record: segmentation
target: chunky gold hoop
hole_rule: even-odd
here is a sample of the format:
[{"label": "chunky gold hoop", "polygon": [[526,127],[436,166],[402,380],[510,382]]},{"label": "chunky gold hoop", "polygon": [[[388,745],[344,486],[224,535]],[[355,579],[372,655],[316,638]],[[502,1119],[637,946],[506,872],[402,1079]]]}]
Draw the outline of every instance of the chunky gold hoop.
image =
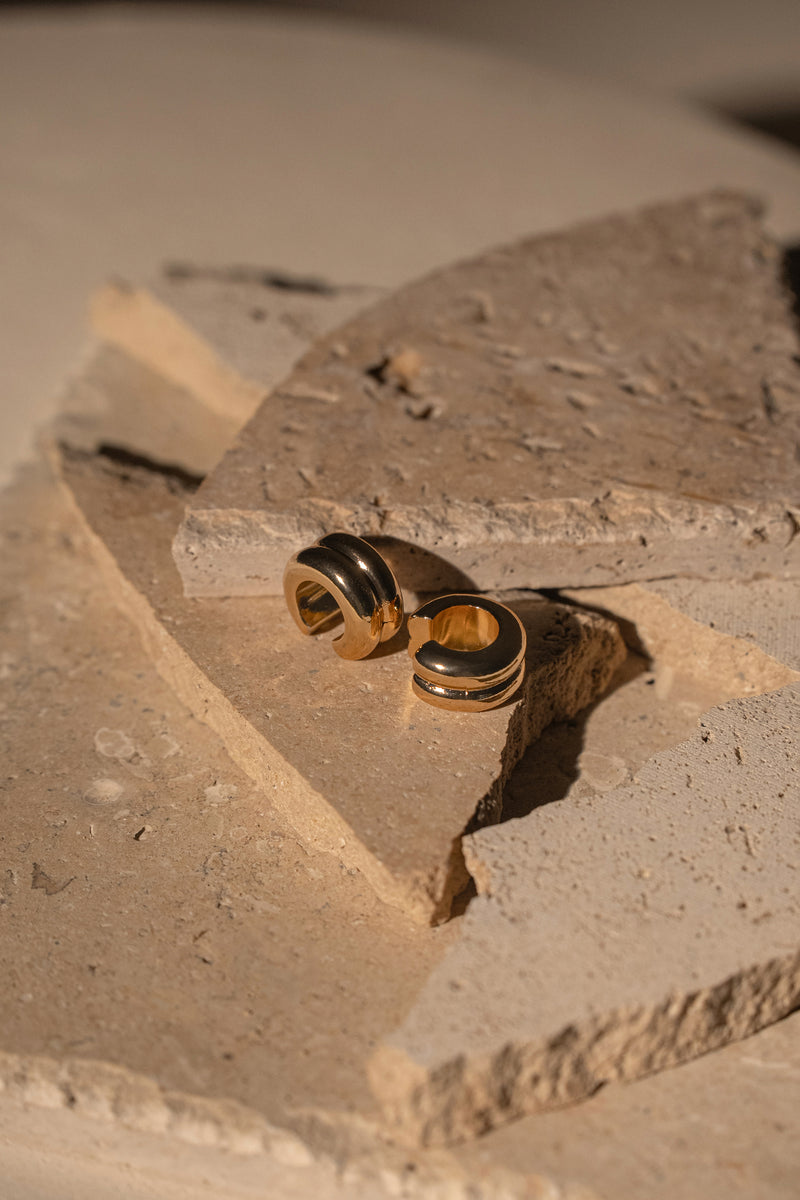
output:
[{"label": "chunky gold hoop", "polygon": [[418,697],[432,704],[452,710],[479,711],[494,708],[514,694],[522,682],[525,667],[526,635],[520,619],[507,607],[486,597],[464,594],[440,596],[424,605],[407,620],[410,637],[409,653],[414,663],[413,690]]},{"label": "chunky gold hoop", "polygon": [[403,603],[399,587],[393,573],[381,555],[365,541],[348,533],[337,532],[324,536],[313,545],[293,556],[284,572],[284,593],[288,607],[299,629],[306,635],[318,631],[342,614],[345,631],[332,641],[333,649],[344,659],[358,659],[366,657],[383,641],[393,636],[403,622]]}]

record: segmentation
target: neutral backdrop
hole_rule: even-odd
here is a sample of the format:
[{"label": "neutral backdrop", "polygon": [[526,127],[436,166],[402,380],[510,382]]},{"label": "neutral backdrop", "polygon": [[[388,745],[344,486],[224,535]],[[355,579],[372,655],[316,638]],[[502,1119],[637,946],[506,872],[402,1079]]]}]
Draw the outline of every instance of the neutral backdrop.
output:
[{"label": "neutral backdrop", "polygon": [[85,303],[91,289],[112,275],[147,280],[167,258],[218,264],[246,262],[389,286],[489,244],[719,184],[757,190],[769,201],[771,226],[781,238],[800,240],[800,161],[791,151],[698,106],[698,97],[766,92],[768,73],[774,102],[794,82],[800,3],[766,0],[754,8],[731,0],[721,21],[717,3],[659,5],[497,2],[373,4],[352,0],[377,20],[374,25],[334,13],[314,16],[286,9],[141,5],[0,8],[0,478],[31,451],[35,428],[54,408],[65,374],[78,362],[85,336]]}]

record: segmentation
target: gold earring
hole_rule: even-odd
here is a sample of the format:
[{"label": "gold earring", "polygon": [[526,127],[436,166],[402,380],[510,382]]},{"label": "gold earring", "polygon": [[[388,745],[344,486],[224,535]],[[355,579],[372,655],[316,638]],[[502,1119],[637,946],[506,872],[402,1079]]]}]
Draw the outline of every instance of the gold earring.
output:
[{"label": "gold earring", "polygon": [[525,630],[516,614],[502,604],[484,597],[466,594],[454,594],[440,597],[424,604],[407,620],[410,637],[409,654],[414,662],[413,691],[418,697],[434,705],[452,710],[479,711],[496,707],[516,692],[524,678],[526,642]]},{"label": "gold earring", "polygon": [[295,554],[286,566],[283,583],[287,605],[299,629],[306,634],[319,630],[341,612],[345,630],[331,643],[337,654],[346,659],[360,659],[366,657],[382,642],[393,636],[401,626],[403,617],[403,601],[395,576],[381,555],[365,541],[349,533],[337,532],[322,537],[314,545]]}]

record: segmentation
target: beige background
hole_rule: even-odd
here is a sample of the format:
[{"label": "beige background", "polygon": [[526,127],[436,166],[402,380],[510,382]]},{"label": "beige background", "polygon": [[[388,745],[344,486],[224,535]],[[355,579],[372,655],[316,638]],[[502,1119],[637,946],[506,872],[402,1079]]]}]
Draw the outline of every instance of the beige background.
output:
[{"label": "beige background", "polygon": [[690,0],[580,0],[446,0],[285,0],[287,7],[357,15],[394,24],[432,30],[497,49],[577,75],[618,82],[695,99],[735,110],[766,110],[800,103],[800,6],[793,0]]},{"label": "beige background", "polygon": [[[34,426],[52,410],[60,384],[82,345],[86,294],[108,276],[149,277],[167,257],[218,263],[248,261],[376,284],[395,285],[437,264],[506,239],[717,184],[758,189],[770,199],[774,229],[784,237],[800,237],[800,165],[787,150],[629,83],[590,82],[527,59],[522,34],[513,59],[488,49],[346,21],[310,19],[253,10],[225,13],[188,7],[170,10],[150,7],[12,11],[0,18],[0,472],[6,479],[13,463],[30,451]],[[466,4],[461,15],[464,33],[474,26],[479,6]],[[632,77],[621,62],[604,73]],[[591,43],[591,26],[581,22],[581,37]],[[563,62],[551,38],[550,62]],[[577,40],[572,67],[582,69]]]}]

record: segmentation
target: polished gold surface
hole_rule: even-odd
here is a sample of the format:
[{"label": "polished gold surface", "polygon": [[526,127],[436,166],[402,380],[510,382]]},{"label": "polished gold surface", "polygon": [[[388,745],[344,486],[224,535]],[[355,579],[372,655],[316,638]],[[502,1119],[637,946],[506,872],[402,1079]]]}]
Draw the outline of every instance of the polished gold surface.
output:
[{"label": "polished gold surface", "polygon": [[441,596],[424,605],[407,620],[410,637],[409,653],[414,663],[413,690],[418,697],[432,704],[452,710],[479,711],[494,708],[514,694],[523,680],[526,643],[525,631],[519,618],[507,607],[485,597],[463,594]]},{"label": "polished gold surface", "polygon": [[345,629],[332,643],[334,650],[345,659],[359,659],[367,656],[382,642],[393,636],[403,622],[403,603],[398,584],[391,570],[378,552],[365,541],[351,534],[338,532],[327,535],[313,545],[293,556],[284,572],[284,593],[288,607],[299,629],[307,635],[322,630],[342,617]]}]

